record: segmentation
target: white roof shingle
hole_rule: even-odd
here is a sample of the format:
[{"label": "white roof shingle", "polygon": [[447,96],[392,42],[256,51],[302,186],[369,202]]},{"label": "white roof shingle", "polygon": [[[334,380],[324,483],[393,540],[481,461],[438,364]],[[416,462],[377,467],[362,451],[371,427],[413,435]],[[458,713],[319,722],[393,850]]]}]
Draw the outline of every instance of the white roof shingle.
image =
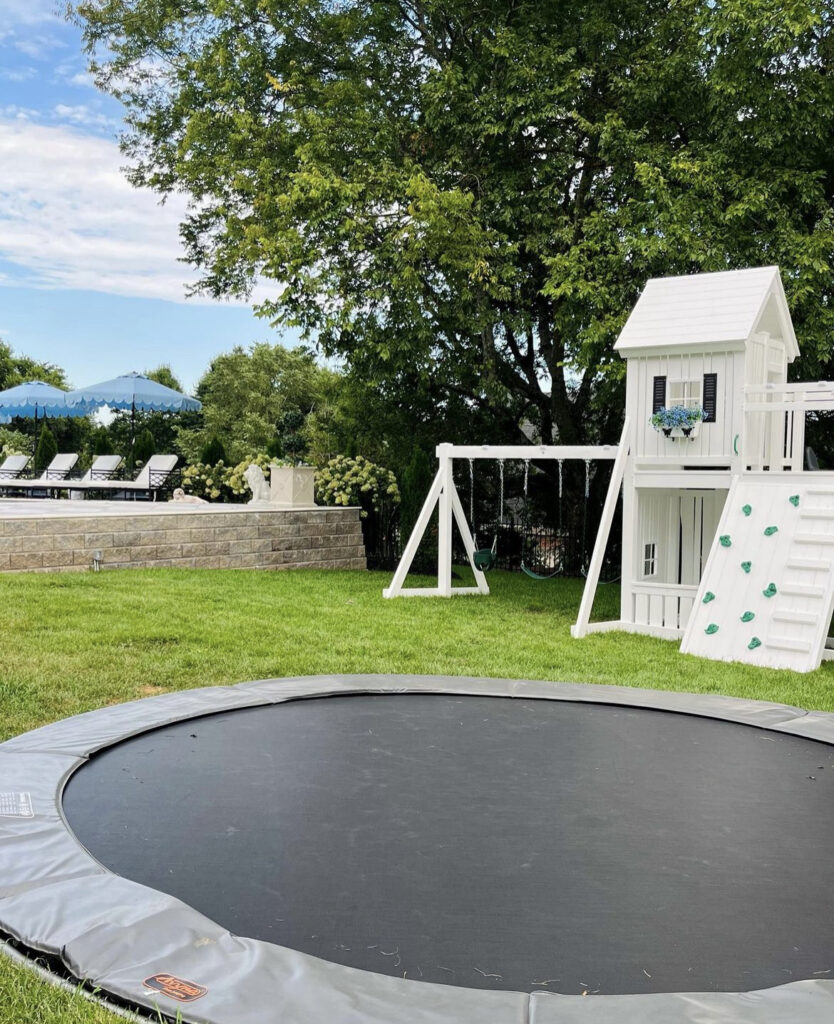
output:
[{"label": "white roof shingle", "polygon": [[778,266],[758,268],[652,279],[648,281],[615,345],[615,350],[624,355],[633,354],[638,350],[660,348],[669,350],[684,347],[705,347],[713,345],[743,345],[757,328],[758,322],[772,298],[789,360],[799,355]]}]

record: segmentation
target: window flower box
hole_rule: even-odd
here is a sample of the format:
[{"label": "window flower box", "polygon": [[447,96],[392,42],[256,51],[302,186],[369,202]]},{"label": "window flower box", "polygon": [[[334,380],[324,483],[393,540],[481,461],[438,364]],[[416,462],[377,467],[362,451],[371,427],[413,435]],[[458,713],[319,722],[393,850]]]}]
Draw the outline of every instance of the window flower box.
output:
[{"label": "window flower box", "polygon": [[662,432],[664,436],[676,439],[684,438],[693,439],[698,435],[704,415],[704,411],[701,407],[677,405],[666,408],[661,408],[651,416],[651,423],[655,430]]}]

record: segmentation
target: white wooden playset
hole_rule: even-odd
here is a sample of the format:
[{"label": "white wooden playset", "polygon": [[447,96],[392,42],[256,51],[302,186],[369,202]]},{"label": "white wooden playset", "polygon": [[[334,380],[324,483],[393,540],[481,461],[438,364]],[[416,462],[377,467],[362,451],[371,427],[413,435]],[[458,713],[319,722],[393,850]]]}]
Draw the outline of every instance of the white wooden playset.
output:
[{"label": "white wooden playset", "polygon": [[[778,267],[761,268],[649,280],[614,348],[627,362],[626,416],[619,446],[437,446],[439,470],[385,597],[489,593],[485,575],[476,564],[475,544],[453,478],[453,459],[614,459],[614,466],[573,637],[616,629],[682,640],[681,651],[705,657],[808,672],[830,653],[825,645],[834,607],[834,473],[819,472],[812,452],[806,452],[804,432],[807,411],[834,409],[834,384],[826,382],[787,383],[787,367],[799,354]],[[623,497],[620,619],[590,623],[590,614],[620,489]],[[430,589],[402,586],[434,508],[438,507],[438,584]],[[475,578],[475,587],[452,587],[452,520],[457,523]],[[699,410],[700,419],[659,430],[652,422],[653,414],[674,408]]]}]

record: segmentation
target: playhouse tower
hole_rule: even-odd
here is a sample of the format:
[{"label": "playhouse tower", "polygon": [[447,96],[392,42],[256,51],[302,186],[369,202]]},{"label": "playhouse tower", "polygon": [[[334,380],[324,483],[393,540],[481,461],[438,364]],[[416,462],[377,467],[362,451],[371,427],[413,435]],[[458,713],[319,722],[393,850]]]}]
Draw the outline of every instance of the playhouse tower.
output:
[{"label": "playhouse tower", "polygon": [[[787,385],[787,368],[799,352],[778,267],[762,268],[649,280],[614,348],[627,360],[626,416],[629,452],[623,475],[622,593],[619,622],[584,625],[573,634],[616,628],[668,638],[684,637],[682,650],[708,657],[808,670],[820,663],[834,599],[834,474],[805,472],[805,411],[834,407],[834,386],[821,382]],[[656,429],[652,414],[674,407],[700,407],[705,415],[690,429]]]}]

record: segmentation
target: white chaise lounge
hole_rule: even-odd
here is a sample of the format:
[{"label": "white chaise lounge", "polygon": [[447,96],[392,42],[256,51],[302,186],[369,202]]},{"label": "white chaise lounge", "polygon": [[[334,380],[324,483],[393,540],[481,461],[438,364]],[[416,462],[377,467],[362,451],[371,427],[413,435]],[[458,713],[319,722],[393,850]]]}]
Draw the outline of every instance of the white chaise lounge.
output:
[{"label": "white chaise lounge", "polygon": [[178,459],[177,455],[152,455],[134,480],[96,480],[73,482],[73,490],[99,492],[113,498],[135,498],[145,495],[155,501],[158,491],[163,487],[176,466]]},{"label": "white chaise lounge", "polygon": [[26,467],[30,460],[30,457],[26,455],[8,455],[0,466],[0,480],[10,480],[19,477]]},{"label": "white chaise lounge", "polygon": [[[73,487],[69,492],[69,499],[74,500],[82,500],[85,496],[84,488],[97,482],[111,479],[122,463],[122,457],[118,455],[99,455],[94,460],[91,466],[87,471],[77,482],[73,480]],[[77,484],[79,489],[75,489]]]},{"label": "white chaise lounge", "polygon": [[27,478],[16,477],[12,479],[0,479],[0,489],[8,493],[48,492],[63,489],[63,483],[78,461],[78,455],[74,453],[58,453],[39,477]]}]

